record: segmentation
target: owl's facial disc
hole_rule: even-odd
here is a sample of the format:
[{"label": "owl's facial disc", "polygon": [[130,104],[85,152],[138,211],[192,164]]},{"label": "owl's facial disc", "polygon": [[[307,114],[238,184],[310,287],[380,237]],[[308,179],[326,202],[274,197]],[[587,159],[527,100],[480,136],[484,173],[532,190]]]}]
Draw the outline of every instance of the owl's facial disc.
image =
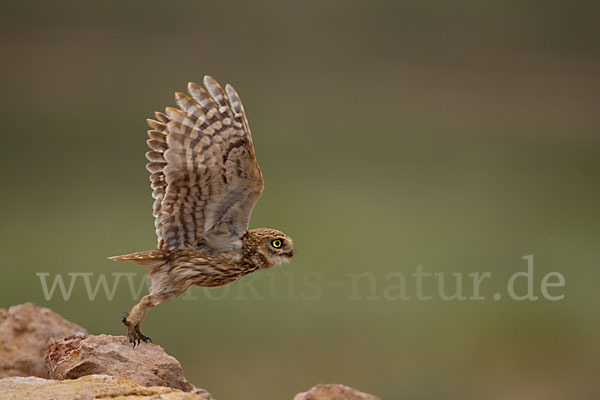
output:
[{"label": "owl's facial disc", "polygon": [[288,262],[293,258],[295,254],[294,246],[292,240],[288,237],[283,234],[269,238],[265,244],[268,256],[273,264],[275,265]]},{"label": "owl's facial disc", "polygon": [[266,228],[258,228],[248,231],[243,238],[244,242],[245,256],[251,264],[255,265],[260,269],[267,269],[284,262],[288,262],[294,257],[295,253],[294,243],[290,237],[278,230]]}]

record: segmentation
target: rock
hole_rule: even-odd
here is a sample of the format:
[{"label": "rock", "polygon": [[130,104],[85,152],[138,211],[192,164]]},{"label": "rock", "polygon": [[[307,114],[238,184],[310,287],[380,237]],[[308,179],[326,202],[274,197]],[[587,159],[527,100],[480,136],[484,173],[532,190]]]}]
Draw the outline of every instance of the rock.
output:
[{"label": "rock", "polygon": [[318,384],[306,392],[300,393],[294,397],[294,400],[380,400],[378,397],[364,393],[350,387],[338,384]]},{"label": "rock", "polygon": [[35,377],[13,377],[0,379],[0,400],[34,399],[39,400],[82,400],[105,399],[122,400],[126,399],[185,400],[204,400],[209,399],[198,394],[184,392],[177,389],[162,387],[144,387],[125,379],[103,375],[90,375],[73,380],[60,381],[44,379]]},{"label": "rock", "polygon": [[85,329],[64,319],[58,314],[49,309],[37,306],[31,303],[26,303],[21,305],[13,306],[7,309],[0,309],[0,338],[2,338],[0,345],[0,378],[11,376],[30,376],[45,377],[44,354],[49,339],[62,337],[75,334],[87,335]]},{"label": "rock", "polygon": [[76,337],[78,336],[50,340],[46,354],[46,367],[48,371],[48,378],[60,380],[79,378],[86,375],[99,374],[125,378],[143,386],[162,386],[174,388],[187,392],[191,392],[194,388],[185,378],[180,363],[173,357],[165,353],[162,347],[150,343],[138,345],[134,350],[126,337],[122,336],[98,335],[99,336]]}]

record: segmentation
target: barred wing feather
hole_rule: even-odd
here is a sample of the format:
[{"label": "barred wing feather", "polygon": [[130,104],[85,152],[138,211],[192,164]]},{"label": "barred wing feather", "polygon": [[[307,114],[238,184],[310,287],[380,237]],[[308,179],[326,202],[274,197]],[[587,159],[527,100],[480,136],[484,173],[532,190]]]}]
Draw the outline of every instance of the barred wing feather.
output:
[{"label": "barred wing feather", "polygon": [[203,87],[192,82],[187,85],[190,96],[179,92],[175,94],[178,108],[166,107],[166,113],[156,113],[156,120],[147,120],[150,127],[148,143],[151,150],[146,154],[154,200],[153,210],[159,249],[205,248],[216,252],[238,250],[241,246],[241,238],[247,230],[251,213],[264,188],[261,171],[257,163],[246,116],[239,95],[229,84],[224,89],[212,78],[206,75]]}]

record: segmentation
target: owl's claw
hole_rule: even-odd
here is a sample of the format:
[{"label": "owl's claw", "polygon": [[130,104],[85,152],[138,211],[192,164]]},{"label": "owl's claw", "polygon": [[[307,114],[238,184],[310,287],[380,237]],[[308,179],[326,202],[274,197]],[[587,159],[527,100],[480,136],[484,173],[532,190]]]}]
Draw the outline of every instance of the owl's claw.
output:
[{"label": "owl's claw", "polygon": [[138,345],[140,344],[140,340],[144,342],[145,343],[149,342],[148,341],[152,343],[152,341],[150,337],[146,336],[141,332],[139,324],[135,326],[134,330],[136,334],[136,336],[138,340]]},{"label": "owl's claw", "polygon": [[128,320],[129,313],[123,313],[122,321],[128,328],[128,337],[129,341],[133,344],[133,348],[140,345],[141,342],[147,343],[148,341],[152,343],[151,337],[146,336],[141,332],[140,328],[140,324],[134,324]]}]

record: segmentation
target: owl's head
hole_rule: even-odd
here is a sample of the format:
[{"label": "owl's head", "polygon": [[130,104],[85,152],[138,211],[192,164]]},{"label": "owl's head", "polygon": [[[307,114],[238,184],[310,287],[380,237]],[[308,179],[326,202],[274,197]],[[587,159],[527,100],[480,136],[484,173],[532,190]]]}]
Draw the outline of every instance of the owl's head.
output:
[{"label": "owl's head", "polygon": [[243,238],[244,246],[243,251],[245,260],[260,269],[264,269],[272,267],[283,262],[288,262],[293,258],[295,253],[294,246],[292,239],[285,234],[277,230],[265,228],[256,228],[248,231]]}]

